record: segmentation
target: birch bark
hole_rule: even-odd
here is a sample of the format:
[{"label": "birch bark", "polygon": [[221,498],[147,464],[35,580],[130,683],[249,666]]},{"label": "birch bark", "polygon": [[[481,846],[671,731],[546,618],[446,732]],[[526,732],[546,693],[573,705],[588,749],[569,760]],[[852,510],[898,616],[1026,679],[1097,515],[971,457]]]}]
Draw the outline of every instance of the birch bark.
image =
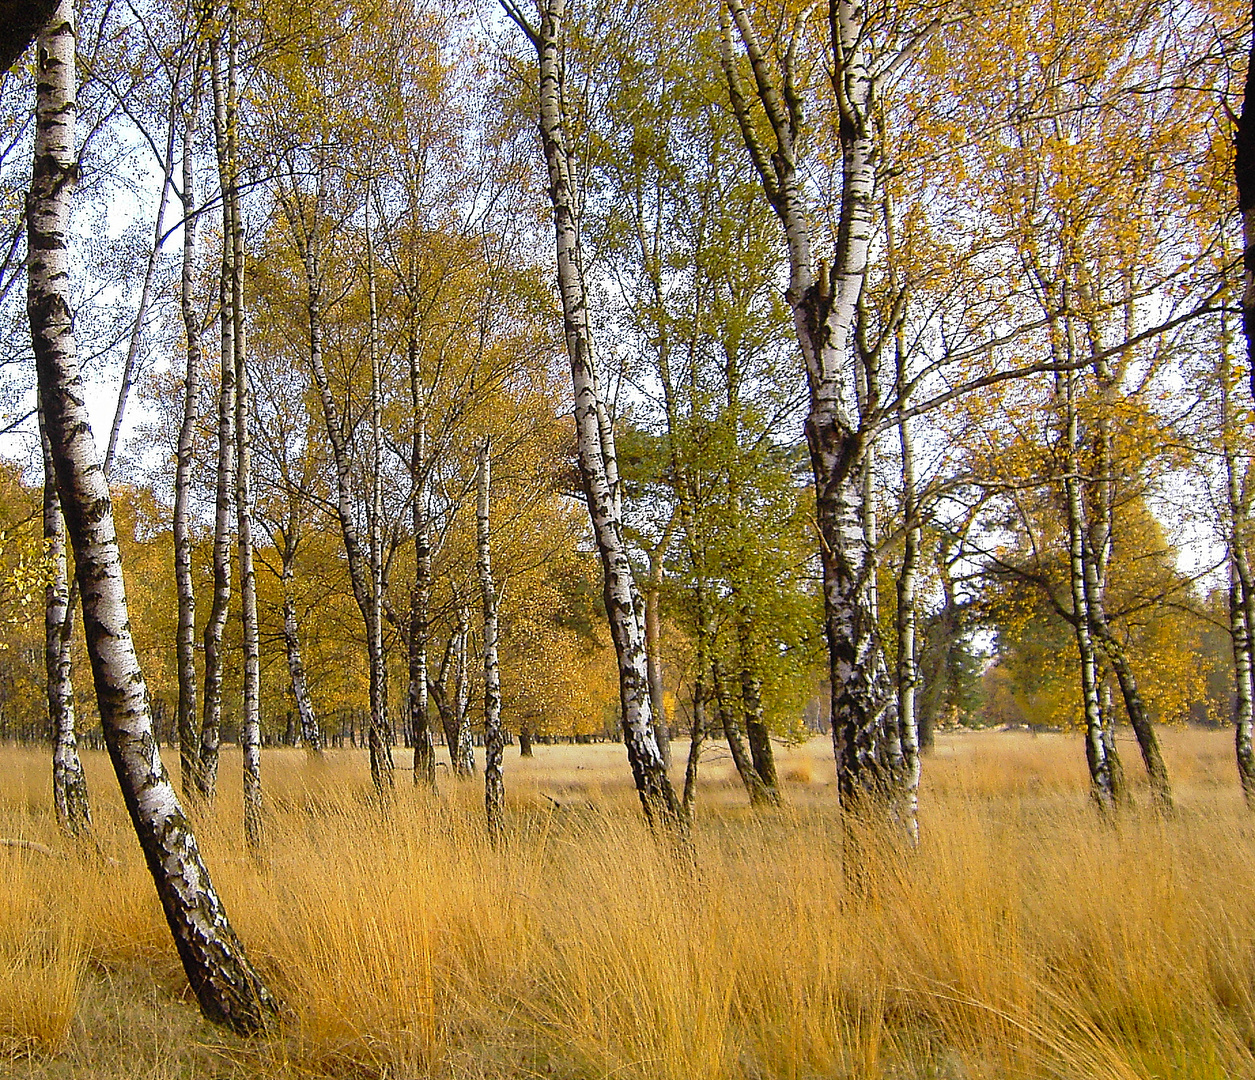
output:
[{"label": "birch bark", "polygon": [[46,556],[52,564],[52,575],[45,588],[45,662],[47,705],[53,738],[52,772],[54,808],[58,824],[72,836],[89,835],[92,826],[88,789],[77,747],[71,652],[71,633],[74,621],[71,607],[63,522],[51,447],[41,406],[39,414],[44,475],[43,528]]},{"label": "birch bark", "polygon": [[300,736],[307,749],[317,754],[322,752],[323,742],[320,724],[314,712],[308,689],[308,682],[301,652],[299,626],[292,586],[296,554],[300,537],[295,506],[290,510],[288,527],[282,536],[281,565],[280,579],[283,602],[283,633],[290,680],[300,722]]},{"label": "birch bark", "polygon": [[481,594],[483,621],[485,799],[489,837],[495,844],[502,836],[504,803],[503,770],[504,736],[501,720],[500,680],[498,658],[498,627],[497,596],[491,568],[490,500],[491,440],[486,437],[479,451],[476,506],[477,566]]},{"label": "birch bark", "polygon": [[1255,28],[1253,28],[1243,95],[1242,109],[1235,134],[1235,178],[1238,196],[1238,209],[1241,216],[1243,239],[1243,289],[1241,299],[1243,329],[1247,350],[1247,361],[1251,395],[1255,399]]},{"label": "birch bark", "polygon": [[234,2],[228,7],[228,37],[224,208],[230,213],[232,350],[235,369],[234,423],[235,433],[235,506],[239,565],[243,659],[243,685],[240,742],[243,763],[244,835],[250,848],[259,849],[263,840],[262,793],[260,766],[260,647],[252,532],[253,511],[250,418],[250,391],[247,361],[244,286],[244,238],[238,175],[238,16]]},{"label": "birch bark", "polygon": [[428,501],[425,391],[421,379],[417,335],[412,333],[408,352],[413,430],[410,467],[412,488],[411,522],[415,552],[415,577],[411,597],[408,643],[409,680],[408,702],[411,734],[414,748],[413,781],[435,790],[436,782],[435,754],[428,714],[428,648],[432,558],[428,524]]},{"label": "birch bark", "polygon": [[1250,553],[1251,521],[1251,489],[1249,464],[1245,469],[1236,451],[1240,419],[1231,397],[1236,378],[1226,345],[1222,340],[1220,356],[1221,445],[1225,463],[1229,526],[1228,546],[1230,583],[1229,614],[1235,673],[1235,752],[1239,778],[1248,807],[1255,809],[1255,750],[1251,733],[1255,725],[1255,666],[1252,647],[1252,629],[1255,625],[1255,576],[1252,572]]},{"label": "birch bark", "polygon": [[[1255,581],[1250,564],[1250,475],[1249,466],[1240,484],[1237,480],[1237,469],[1231,450],[1232,440],[1226,437],[1226,465],[1232,526],[1230,544],[1231,577],[1236,578],[1231,606],[1231,626],[1237,681],[1238,712],[1235,721],[1235,743],[1239,775],[1248,806],[1255,808],[1255,752],[1252,748],[1252,699],[1255,695],[1255,655]],[[1241,112],[1235,136],[1235,176],[1243,234],[1243,290],[1241,299],[1243,332],[1246,344],[1247,368],[1251,396],[1255,399],[1255,30],[1253,26]],[[1228,371],[1221,372],[1227,415],[1233,411],[1227,397]],[[1221,353],[1228,369],[1227,354]]]},{"label": "birch bark", "polygon": [[366,197],[366,241],[369,325],[371,436],[370,502],[368,520],[368,546],[370,581],[369,602],[366,618],[368,642],[370,717],[368,740],[372,777],[379,796],[384,799],[393,785],[394,771],[386,703],[386,672],[383,635],[384,576],[382,522],[382,464],[383,460],[381,354],[373,238],[370,219],[371,185],[367,184]]},{"label": "birch bark", "polygon": [[509,0],[501,0],[508,15],[523,29],[537,50],[539,65],[539,131],[548,173],[565,341],[572,375],[577,446],[581,476],[603,570],[605,604],[619,668],[622,733],[636,787],[647,822],[686,839],[688,822],[672,787],[654,733],[648,697],[648,677],[640,603],[623,538],[612,432],[595,375],[571,161],[564,124],[561,39],[566,8],[565,0],[542,0],[539,25],[534,29]]},{"label": "birch bark", "polygon": [[108,486],[90,427],[71,323],[67,235],[69,203],[77,168],[74,151],[74,26],[71,0],[61,0],[40,36],[37,60],[37,121],[33,180],[27,203],[28,251],[28,303],[42,408],[80,587],[85,632],[105,740],[130,815],[191,986],[207,1018],[246,1033],[265,1027],[277,1010],[276,1003],[246,959],[200,857],[195,838],[163,766],[153,735],[148,695],[132,641]]},{"label": "birch bark", "polygon": [[194,304],[198,223],[195,201],[194,147],[200,98],[201,53],[198,45],[182,138],[182,178],[183,240],[180,299],[186,346],[186,362],[183,393],[183,411],[177,443],[173,519],[174,569],[177,603],[176,658],[178,685],[177,727],[179,736],[181,785],[185,798],[194,798],[198,795],[199,735],[196,724],[197,692],[195,656],[195,594],[192,575],[192,540],[188,507],[192,477],[195,428],[198,421],[202,356],[200,342],[201,325]]},{"label": "birch bark", "polygon": [[669,522],[663,537],[657,546],[649,551],[650,564],[648,585],[644,598],[644,627],[649,693],[654,730],[665,769],[670,770],[671,760],[670,729],[666,713],[664,680],[661,655],[661,591],[665,558],[673,530],[673,522]]},{"label": "birch bark", "polygon": [[[211,607],[204,631],[204,687],[197,785],[203,799],[212,800],[216,790],[222,704],[223,659],[221,651],[231,594],[231,531],[232,505],[235,482],[235,424],[236,368],[234,356],[234,323],[232,315],[234,251],[231,242],[232,216],[228,194],[224,187],[222,200],[223,244],[219,283],[221,360],[218,407],[213,576],[214,583]],[[219,37],[209,38],[210,75],[214,106],[214,135],[218,149],[220,178],[228,175],[226,159],[227,133],[227,104],[222,79],[221,44]]]},{"label": "birch bark", "polygon": [[[848,809],[886,800],[900,778],[893,775],[893,763],[901,757],[900,748],[887,745],[896,728],[896,703],[875,618],[874,563],[863,524],[865,430],[848,415],[841,398],[844,373],[852,355],[854,320],[867,269],[872,229],[875,153],[873,134],[873,81],[868,59],[868,30],[865,7],[849,0],[830,0],[828,10],[833,84],[837,105],[842,182],[836,245],[831,265],[814,261],[808,212],[799,170],[798,146],[802,131],[801,105],[795,88],[797,26],[778,83],[742,0],[729,0],[720,10],[724,66],[731,104],[763,189],[783,227],[789,258],[789,284],[786,292],[806,370],[809,393],[806,432],[815,486],[832,691],[832,729],[841,801]],[[730,20],[747,53],[757,98],[766,115],[775,143],[770,153],[761,140],[733,53]]]},{"label": "birch bark", "polygon": [[1056,396],[1063,408],[1062,448],[1063,452],[1065,511],[1068,528],[1069,560],[1069,583],[1072,606],[1074,634],[1077,642],[1086,733],[1086,753],[1091,781],[1091,795],[1101,810],[1108,812],[1115,808],[1115,797],[1104,737],[1098,690],[1095,651],[1087,614],[1083,512],[1080,491],[1077,414],[1075,400],[1075,373],[1069,371],[1056,374]]},{"label": "birch bark", "polygon": [[456,743],[458,750],[458,765],[454,771],[463,776],[472,776],[475,771],[474,745],[469,713],[470,691],[469,651],[470,613],[468,605],[459,600],[458,614],[456,660],[454,683],[454,713],[456,728]]}]

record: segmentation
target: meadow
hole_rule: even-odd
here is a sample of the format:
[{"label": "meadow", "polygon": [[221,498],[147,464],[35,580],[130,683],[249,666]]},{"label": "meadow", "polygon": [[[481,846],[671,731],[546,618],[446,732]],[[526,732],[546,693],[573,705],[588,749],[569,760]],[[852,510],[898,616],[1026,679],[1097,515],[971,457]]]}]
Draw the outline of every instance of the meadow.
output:
[{"label": "meadow", "polygon": [[[822,739],[779,753],[788,806],[751,813],[728,763],[713,751],[702,772],[692,869],[671,861],[643,828],[621,745],[537,746],[531,761],[507,750],[508,840],[494,850],[482,830],[482,787],[442,777],[437,799],[415,789],[403,770],[387,816],[372,802],[365,753],[332,750],[320,761],[289,749],[264,754],[268,830],[264,858],[248,856],[240,837],[239,756],[224,755],[220,800],[196,820],[208,864],[251,956],[286,1004],[283,1024],[267,1037],[243,1041],[205,1024],[190,996],[104,756],[86,753],[102,859],[72,854],[52,821],[47,755],[39,750],[0,748],[0,837],[45,843],[58,854],[0,847],[0,1075],[16,1078],[486,1078],[657,1080],[860,1078],[959,1080],[1054,1077],[1100,1080],[1255,1077],[1255,822],[1241,801],[1228,732],[1164,731],[1179,811],[1167,820],[1149,813],[1144,790],[1113,825],[1090,808],[1080,737],[1000,732],[944,734],[924,768],[920,848],[911,852],[875,829],[840,821],[830,743]],[[1122,744],[1128,774],[1139,771],[1133,743]]]}]

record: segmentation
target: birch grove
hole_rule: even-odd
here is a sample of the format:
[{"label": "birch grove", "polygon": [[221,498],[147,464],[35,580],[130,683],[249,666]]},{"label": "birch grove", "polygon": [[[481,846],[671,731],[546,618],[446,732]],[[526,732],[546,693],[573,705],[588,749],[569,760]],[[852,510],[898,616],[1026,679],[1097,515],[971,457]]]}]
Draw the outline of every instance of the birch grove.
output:
[{"label": "birch grove", "polygon": [[[689,2],[350,0],[338,12],[274,3],[80,9],[93,28],[77,43],[71,4],[49,1],[0,26],[0,206],[15,207],[0,248],[0,741],[45,742],[51,757],[50,837],[99,841],[104,812],[93,752],[106,749],[189,980],[206,1016],[247,1034],[271,1026],[279,1007],[228,924],[191,831],[227,808],[258,868],[272,866],[290,794],[262,795],[272,763],[313,771],[351,760],[379,831],[458,814],[483,769],[485,818],[474,826],[504,861],[539,819],[562,831],[603,809],[597,789],[548,782],[555,742],[612,742],[646,826],[696,872],[728,812],[773,837],[818,806],[846,837],[840,872],[861,904],[873,849],[924,863],[940,785],[924,784],[932,750],[974,727],[1060,734],[1099,822],[1131,822],[1149,805],[1163,829],[1184,827],[1194,779],[1171,753],[1177,728],[1225,726],[1234,797],[1255,808],[1255,426],[1255,95],[1247,14],[1149,2],[982,4]],[[823,737],[822,764],[795,765],[796,748]],[[164,769],[161,742],[178,751],[179,796]]]}]

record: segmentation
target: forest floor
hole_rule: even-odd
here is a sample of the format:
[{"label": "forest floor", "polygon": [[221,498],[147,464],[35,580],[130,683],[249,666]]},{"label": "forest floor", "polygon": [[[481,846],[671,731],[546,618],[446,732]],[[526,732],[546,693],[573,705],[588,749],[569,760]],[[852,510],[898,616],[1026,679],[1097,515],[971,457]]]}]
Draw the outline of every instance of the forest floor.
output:
[{"label": "forest floor", "polygon": [[[537,746],[530,761],[507,750],[508,839],[497,851],[485,842],[481,787],[442,776],[438,798],[414,788],[403,770],[387,815],[372,801],[364,751],[330,751],[321,762],[293,749],[264,752],[268,836],[263,859],[249,857],[242,844],[238,753],[224,753],[219,801],[196,820],[205,856],[241,938],[286,1008],[283,1025],[268,1037],[241,1041],[203,1023],[190,996],[103,754],[85,755],[104,862],[70,853],[51,819],[47,753],[0,747],[0,837],[45,843],[59,854],[0,847],[0,1077],[28,1080],[174,1080],[178,1078],[552,1078],[556,1080],[795,1080],[812,1077],[932,1080],[1207,1078],[1255,1077],[1255,818],[1241,803],[1229,732],[1163,731],[1179,811],[1168,819],[1150,813],[1134,743],[1120,742],[1136,804],[1105,824],[1089,805],[1080,737],[1022,732],[946,732],[925,764],[919,849],[905,850],[892,834],[840,821],[829,741],[779,749],[787,806],[752,813],[723,753],[713,748],[703,763],[693,868],[673,860],[643,828],[621,745]],[[686,747],[676,742],[677,781]]]}]

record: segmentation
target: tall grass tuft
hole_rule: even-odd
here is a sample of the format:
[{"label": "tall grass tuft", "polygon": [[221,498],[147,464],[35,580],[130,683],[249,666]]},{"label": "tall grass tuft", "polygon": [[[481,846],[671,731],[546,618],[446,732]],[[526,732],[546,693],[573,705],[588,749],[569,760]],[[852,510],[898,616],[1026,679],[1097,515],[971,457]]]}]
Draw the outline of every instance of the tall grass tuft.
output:
[{"label": "tall grass tuft", "polygon": [[[719,776],[698,818],[696,868],[670,862],[643,829],[633,795],[598,755],[538,747],[535,763],[508,762],[509,831],[499,848],[486,841],[479,787],[446,782],[438,799],[403,783],[385,812],[373,803],[363,760],[345,751],[317,763],[296,752],[267,753],[268,852],[258,861],[240,843],[240,792],[229,784],[198,823],[207,858],[241,937],[286,1004],[285,1025],[261,1043],[216,1042],[213,1059],[161,1060],[143,1076],[216,1076],[225,1061],[245,1075],[264,1077],[527,1077],[704,1080],[731,1078],[1065,1078],[1113,1080],[1255,1076],[1255,823],[1223,769],[1229,742],[1218,734],[1167,732],[1170,763],[1178,765],[1180,813],[1168,820],[1136,809],[1107,825],[1089,809],[1081,748],[1073,738],[1018,735],[946,736],[928,767],[918,850],[872,825],[841,822],[822,745],[782,754],[782,771],[806,766],[808,782],[791,784],[785,809],[753,815]],[[0,949],[26,972],[46,972],[49,989],[13,1008],[19,978],[0,983],[4,1044],[40,1059],[80,1052],[94,1032],[69,1026],[75,1005],[144,979],[169,1001],[184,995],[178,967],[124,820],[98,793],[100,829],[116,865],[0,852]],[[0,830],[57,842],[38,800],[7,785],[0,795]],[[91,761],[96,793],[108,791],[100,761]]]}]

